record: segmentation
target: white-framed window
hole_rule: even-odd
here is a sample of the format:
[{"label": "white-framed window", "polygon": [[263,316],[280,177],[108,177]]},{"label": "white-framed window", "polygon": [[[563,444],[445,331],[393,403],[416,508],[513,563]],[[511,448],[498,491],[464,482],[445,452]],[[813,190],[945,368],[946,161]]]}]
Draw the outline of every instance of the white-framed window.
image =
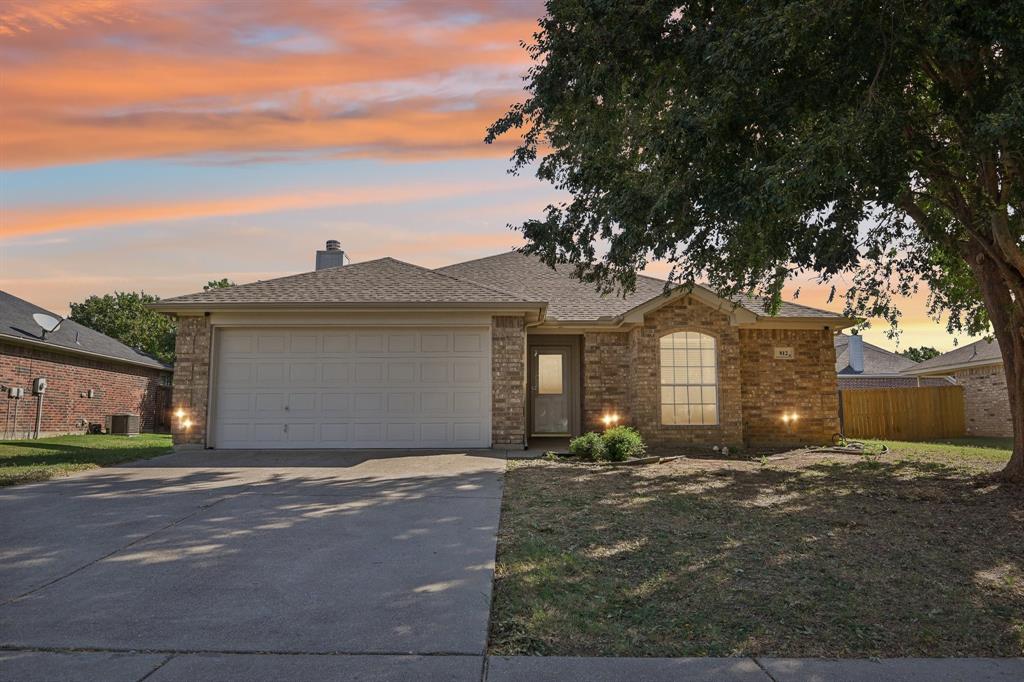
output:
[{"label": "white-framed window", "polygon": [[717,344],[714,336],[692,331],[681,331],[661,336],[660,343],[661,424],[666,425],[717,425],[719,421],[718,390]]}]

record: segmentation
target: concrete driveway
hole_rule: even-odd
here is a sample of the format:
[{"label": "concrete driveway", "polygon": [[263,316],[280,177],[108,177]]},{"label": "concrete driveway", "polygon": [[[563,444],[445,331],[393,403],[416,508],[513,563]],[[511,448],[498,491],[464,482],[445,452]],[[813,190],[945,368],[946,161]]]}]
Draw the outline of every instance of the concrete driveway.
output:
[{"label": "concrete driveway", "polygon": [[44,483],[0,489],[0,679],[225,679],[227,670],[241,679],[343,677],[372,673],[372,679],[403,679],[413,670],[419,679],[480,679],[486,642],[504,454],[281,452],[196,452],[177,454]]}]

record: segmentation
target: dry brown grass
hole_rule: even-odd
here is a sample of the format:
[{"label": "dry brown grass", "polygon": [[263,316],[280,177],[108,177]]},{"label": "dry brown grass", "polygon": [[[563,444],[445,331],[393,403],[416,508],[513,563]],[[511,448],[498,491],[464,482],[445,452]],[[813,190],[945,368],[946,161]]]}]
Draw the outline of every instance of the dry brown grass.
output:
[{"label": "dry brown grass", "polygon": [[1024,654],[1024,490],[999,484],[984,474],[1000,469],[1008,453],[946,445],[894,444],[894,450],[873,462],[857,456],[800,455],[777,460],[681,460],[645,467],[609,469],[598,465],[543,461],[511,462],[506,479],[491,630],[492,654],[679,656],[692,655],[859,656],[1014,656]]}]

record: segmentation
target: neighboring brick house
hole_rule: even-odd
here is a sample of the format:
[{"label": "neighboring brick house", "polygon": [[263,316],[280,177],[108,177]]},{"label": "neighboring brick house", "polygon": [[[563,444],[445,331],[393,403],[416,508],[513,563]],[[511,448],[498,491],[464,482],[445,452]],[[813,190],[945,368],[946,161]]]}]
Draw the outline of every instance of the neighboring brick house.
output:
[{"label": "neighboring brick house", "polygon": [[907,370],[907,374],[922,378],[951,377],[958,384],[963,386],[967,435],[972,436],[1013,437],[1007,381],[998,342],[994,340],[981,340],[954,350],[918,364]]},{"label": "neighboring brick house", "polygon": [[861,335],[836,334],[834,338],[836,358],[835,366],[839,390],[891,388],[903,388],[925,386],[950,385],[953,381],[947,377],[924,377],[908,376],[905,372],[917,366],[915,361],[864,341]]},{"label": "neighboring brick house", "polygon": [[666,282],[642,276],[631,295],[603,295],[571,276],[571,267],[548,268],[537,259],[512,252],[431,270],[388,258],[348,265],[344,256],[323,264],[338,245],[329,243],[313,272],[166,299],[152,306],[179,319],[174,401],[186,414],[173,425],[176,444],[221,448],[447,448],[525,447],[536,438],[569,436],[617,422],[637,427],[656,451],[711,445],[753,446],[828,442],[839,427],[833,334],[854,322],[831,312],[785,302],[777,316],[768,316],[758,300],[726,301],[704,288],[666,290]]},{"label": "neighboring brick house", "polygon": [[[171,377],[170,367],[107,336],[69,320],[64,320],[57,331],[44,334],[33,318],[34,314],[54,315],[41,308],[0,290],[0,397],[4,439],[27,438],[35,435],[36,417],[40,401],[32,390],[36,379],[46,379],[47,385],[41,401],[42,409],[38,436],[84,433],[90,423],[104,424],[112,414],[131,414],[139,416],[142,430],[152,431],[168,420],[159,413],[168,396]],[[24,397],[20,399],[10,397],[12,388],[23,388]]]}]

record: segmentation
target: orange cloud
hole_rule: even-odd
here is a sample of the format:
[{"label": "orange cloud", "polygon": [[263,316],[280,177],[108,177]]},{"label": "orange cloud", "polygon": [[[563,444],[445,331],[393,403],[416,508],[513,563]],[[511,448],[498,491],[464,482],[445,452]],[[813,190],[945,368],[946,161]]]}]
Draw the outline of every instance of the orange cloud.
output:
[{"label": "orange cloud", "polygon": [[211,217],[233,216],[328,207],[380,203],[389,204],[464,196],[503,189],[504,185],[495,182],[421,184],[402,187],[387,186],[348,188],[283,194],[204,199],[186,199],[171,201],[147,201],[134,204],[109,205],[39,206],[5,210],[1,236],[6,238],[93,227],[108,227],[148,222],[182,220]]},{"label": "orange cloud", "polygon": [[[518,76],[529,63],[518,41],[530,36],[541,8],[517,3],[491,5],[414,3],[387,6],[336,4],[328,12],[313,2],[190,5],[191,12],[179,12],[173,4],[97,0],[65,3],[13,3],[0,12],[1,124],[0,155],[5,168],[214,152],[247,153],[274,150],[323,150],[350,155],[425,156],[507,154],[508,150],[483,146],[484,129],[522,94]],[[460,20],[456,10],[480,15],[475,21]]]}]

